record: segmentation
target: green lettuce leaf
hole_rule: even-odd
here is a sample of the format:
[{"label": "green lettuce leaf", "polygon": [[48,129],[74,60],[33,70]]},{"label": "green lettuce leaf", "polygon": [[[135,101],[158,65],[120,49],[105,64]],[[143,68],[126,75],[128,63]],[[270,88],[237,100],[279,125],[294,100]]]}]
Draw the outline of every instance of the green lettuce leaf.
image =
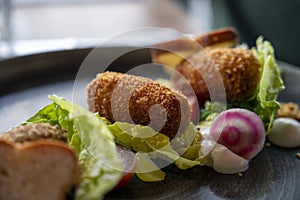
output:
[{"label": "green lettuce leaf", "polygon": [[112,190],[117,184],[121,178],[122,174],[122,164],[118,156],[113,136],[107,126],[107,122],[100,118],[97,114],[93,114],[79,106],[62,98],[55,96],[49,96],[53,103],[43,108],[26,122],[47,122],[53,125],[57,124],[61,126],[62,129],[67,130],[68,134],[67,139],[69,145],[77,151],[81,170],[79,184],[75,197],[77,199],[102,199],[106,193]]},{"label": "green lettuce leaf", "polygon": [[149,155],[145,153],[137,152],[135,156],[136,161],[135,170],[136,174],[138,178],[145,182],[154,182],[161,181],[165,179],[165,174],[159,168],[151,159]]},{"label": "green lettuce leaf", "polygon": [[280,91],[282,91],[285,87],[281,75],[280,69],[276,62],[274,53],[274,49],[269,41],[263,41],[263,37],[259,37],[256,42],[257,47],[252,49],[253,53],[258,59],[260,63],[263,68],[259,86],[256,98],[252,101],[257,101],[257,105],[254,108],[254,112],[258,114],[261,118],[264,123],[266,128],[266,132],[269,133],[271,127],[280,105],[277,101],[277,97]]},{"label": "green lettuce leaf", "polygon": [[[179,137],[175,137],[170,143],[170,138],[163,134],[156,132],[151,128],[147,126],[138,125],[130,124],[122,122],[116,122],[108,126],[115,138],[116,142],[122,145],[139,153],[146,153],[150,158],[155,159],[160,158],[170,163],[168,164],[174,163],[178,168],[183,169],[187,169],[198,165],[202,166],[206,164],[206,158],[199,158],[201,137],[201,134],[195,130],[193,124],[190,125],[184,134]],[[151,175],[148,176],[143,173],[143,177],[150,177],[148,181],[156,181],[151,179]],[[158,175],[162,173],[156,170],[155,170]],[[138,164],[139,166],[143,166],[143,164]]]}]

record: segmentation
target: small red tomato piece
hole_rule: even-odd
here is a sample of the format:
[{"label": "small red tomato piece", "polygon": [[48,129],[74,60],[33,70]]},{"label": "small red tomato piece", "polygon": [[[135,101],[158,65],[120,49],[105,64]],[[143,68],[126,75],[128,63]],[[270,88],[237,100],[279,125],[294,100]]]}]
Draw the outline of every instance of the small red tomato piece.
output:
[{"label": "small red tomato piece", "polygon": [[117,151],[120,158],[123,164],[123,175],[121,179],[114,189],[119,189],[124,187],[127,186],[132,179],[134,174],[135,163],[136,163],[135,159],[135,155],[133,152],[126,148],[121,146],[117,146]]}]

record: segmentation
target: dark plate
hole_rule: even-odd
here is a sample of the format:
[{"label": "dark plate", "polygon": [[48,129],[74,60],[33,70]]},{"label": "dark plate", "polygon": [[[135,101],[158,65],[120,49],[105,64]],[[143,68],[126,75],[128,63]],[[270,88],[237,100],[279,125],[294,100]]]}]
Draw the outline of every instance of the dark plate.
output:
[{"label": "dark plate", "polygon": [[[165,181],[154,183],[145,183],[136,178],[125,188],[117,191],[114,191],[106,195],[106,199],[299,199],[300,195],[300,165],[299,160],[296,155],[300,148],[292,149],[285,149],[272,146],[265,149],[255,158],[250,163],[249,169],[240,177],[237,175],[226,175],[220,174],[207,167],[195,167],[191,169],[183,171],[171,165],[163,169],[167,175]],[[50,102],[46,95],[55,93],[71,100],[74,81],[77,72],[81,64],[91,49],[78,49],[73,50],[53,52],[20,57],[0,62],[0,132],[4,131],[8,128],[21,122],[33,114],[40,108]],[[286,90],[280,94],[279,100],[283,101],[291,101],[300,103],[299,89],[300,77],[300,70],[293,66],[283,63],[279,63],[283,68],[283,73],[286,86]],[[121,71],[126,71],[132,67],[150,62],[149,52],[148,49],[140,49],[128,53],[116,59],[110,64],[109,69]],[[117,52],[125,50],[123,48],[114,47],[98,49],[104,59]],[[83,91],[85,85],[81,85]],[[127,51],[131,48],[125,48]]]}]

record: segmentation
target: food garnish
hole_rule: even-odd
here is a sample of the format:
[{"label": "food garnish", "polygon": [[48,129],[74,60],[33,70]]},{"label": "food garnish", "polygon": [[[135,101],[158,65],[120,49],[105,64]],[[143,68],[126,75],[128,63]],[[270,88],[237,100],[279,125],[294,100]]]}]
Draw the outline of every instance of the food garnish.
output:
[{"label": "food garnish", "polygon": [[288,148],[292,148],[299,147],[300,145],[300,124],[297,120],[290,118],[282,117],[274,120],[273,126],[267,138],[268,138],[269,141],[278,146]]},{"label": "food garnish", "polygon": [[235,108],[224,111],[217,116],[213,121],[209,129],[209,133],[212,139],[221,144],[225,146],[233,152],[242,157],[249,160],[256,156],[263,148],[265,140],[265,129],[263,123],[258,115],[246,109]]},{"label": "food garnish", "polygon": [[[246,171],[248,168],[249,160],[246,159],[238,155],[233,152],[228,148],[225,146],[221,144],[217,143],[213,142],[215,143],[212,143],[213,147],[208,156],[209,160],[206,165],[211,167],[216,171],[223,174],[233,174]],[[207,143],[207,141],[206,140],[204,144],[203,142],[204,149],[205,147],[205,143]]]},{"label": "food garnish", "polygon": [[299,105],[295,103],[291,102],[283,103],[285,102],[280,102],[280,109],[278,111],[278,115],[279,119],[281,117],[288,118],[292,118],[296,120],[300,121],[300,112]]},{"label": "food garnish", "polygon": [[271,147],[271,143],[270,142],[266,142],[265,145],[265,147]]}]

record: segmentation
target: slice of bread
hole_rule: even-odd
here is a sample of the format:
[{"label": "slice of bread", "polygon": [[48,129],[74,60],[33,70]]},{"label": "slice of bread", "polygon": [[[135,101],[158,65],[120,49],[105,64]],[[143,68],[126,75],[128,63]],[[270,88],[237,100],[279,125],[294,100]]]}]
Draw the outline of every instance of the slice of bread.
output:
[{"label": "slice of bread", "polygon": [[64,143],[59,141],[51,140],[42,140],[27,142],[23,144],[8,142],[10,141],[0,139],[0,200],[17,200],[21,199],[32,200],[58,200],[65,199],[67,191],[76,184],[79,170],[77,159],[75,152]]},{"label": "slice of bread", "polygon": [[211,31],[207,33],[190,37],[188,36],[165,42],[154,45],[150,52],[151,52],[151,57],[153,62],[165,65],[171,67],[175,67],[184,60],[190,56],[204,49],[209,49],[207,50],[218,48],[228,48],[236,46],[239,42],[239,33],[233,28],[229,27],[227,28],[223,28]]}]

